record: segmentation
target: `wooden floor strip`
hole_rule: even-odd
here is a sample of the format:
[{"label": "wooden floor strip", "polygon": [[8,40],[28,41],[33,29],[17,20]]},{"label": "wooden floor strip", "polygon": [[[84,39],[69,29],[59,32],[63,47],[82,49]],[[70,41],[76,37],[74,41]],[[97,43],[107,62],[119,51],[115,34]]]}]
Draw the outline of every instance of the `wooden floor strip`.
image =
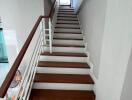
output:
[{"label": "wooden floor strip", "polygon": [[90,66],[86,63],[74,62],[64,62],[50,61],[41,61],[38,63],[38,67],[53,67],[57,68],[55,67],[60,68],[88,68],[89,70]]},{"label": "wooden floor strip", "polygon": [[78,57],[86,57],[88,56],[84,53],[73,53],[61,52],[51,52],[53,53],[47,52],[45,52],[40,55],[53,56],[65,56]]},{"label": "wooden floor strip", "polygon": [[65,44],[53,44],[53,47],[78,47],[83,48],[86,47],[81,45],[77,45]]},{"label": "wooden floor strip", "polygon": [[69,90],[47,90],[37,89],[33,89],[31,92],[30,99],[28,100],[95,100],[95,95],[93,91],[83,91]]},{"label": "wooden floor strip", "polygon": [[67,83],[82,84],[94,84],[94,82],[91,77],[90,75],[81,75],[75,74],[77,75],[73,74],[51,74],[41,73],[37,73],[35,76],[35,82],[50,83]]}]

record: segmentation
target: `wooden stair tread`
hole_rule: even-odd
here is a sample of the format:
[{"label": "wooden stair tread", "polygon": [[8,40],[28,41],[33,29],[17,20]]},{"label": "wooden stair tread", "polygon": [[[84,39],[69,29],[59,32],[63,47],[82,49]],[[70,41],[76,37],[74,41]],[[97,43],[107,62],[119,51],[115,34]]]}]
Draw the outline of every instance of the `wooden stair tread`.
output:
[{"label": "wooden stair tread", "polygon": [[83,39],[71,38],[54,38],[52,39],[64,40],[83,40]]},{"label": "wooden stair tread", "polygon": [[57,20],[62,21],[79,21],[76,19],[62,19],[58,18]]},{"label": "wooden stair tread", "polygon": [[67,13],[60,13],[59,11],[58,15],[62,14],[63,15],[75,15],[77,14]]},{"label": "wooden stair tread", "polygon": [[79,57],[86,57],[88,56],[84,53],[74,53],[62,52],[51,52],[53,53],[47,52],[45,52],[40,55],[53,56],[66,56]]},{"label": "wooden stair tread", "polygon": [[60,15],[56,17],[58,17],[59,18],[61,17],[66,18],[64,17],[69,18],[76,18],[78,17],[70,16],[66,16]]},{"label": "wooden stair tread", "polygon": [[54,47],[80,47],[84,48],[86,46],[80,45],[76,45],[72,44],[74,45],[70,44],[53,44]]},{"label": "wooden stair tread", "polygon": [[75,12],[73,11],[60,11],[57,13],[62,13],[71,14],[75,14]]},{"label": "wooden stair tread", "polygon": [[38,63],[38,67],[55,67],[59,68],[57,67],[62,68],[90,68],[90,67],[87,63],[73,62],[63,62],[49,61],[41,61]]},{"label": "wooden stair tread", "polygon": [[41,73],[37,73],[35,76],[35,82],[40,82],[44,83],[42,82],[47,83],[68,83],[83,84],[94,84],[94,82],[91,77],[90,75],[81,75],[75,74],[77,75],[73,74],[51,74]]},{"label": "wooden stair tread", "polygon": [[83,33],[77,32],[56,32],[56,31],[53,33],[57,33],[68,34],[81,34]]},{"label": "wooden stair tread", "polygon": [[70,90],[53,90],[39,89],[33,89],[31,92],[31,94],[29,100],[95,100],[95,95],[93,91],[84,91]]},{"label": "wooden stair tread", "polygon": [[60,12],[74,12],[74,10],[57,10]]},{"label": "wooden stair tread", "polygon": [[73,11],[67,11],[69,10],[65,11],[59,10],[59,13],[71,13],[75,14],[75,12]]},{"label": "wooden stair tread", "polygon": [[67,29],[81,29],[78,27],[54,27],[56,28]]},{"label": "wooden stair tread", "polygon": [[64,24],[75,25],[79,25],[79,23],[69,23],[61,22],[57,22],[57,24]]},{"label": "wooden stair tread", "polygon": [[[58,38],[54,37],[53,39],[58,40],[80,40],[81,41],[82,40],[83,42],[83,39],[75,38]],[[49,39],[48,35],[46,38],[47,39]]]},{"label": "wooden stair tread", "polygon": [[66,8],[68,9],[64,8],[59,8],[59,10],[75,10],[72,8]]},{"label": "wooden stair tread", "polygon": [[74,9],[59,9],[59,11],[74,11]]}]

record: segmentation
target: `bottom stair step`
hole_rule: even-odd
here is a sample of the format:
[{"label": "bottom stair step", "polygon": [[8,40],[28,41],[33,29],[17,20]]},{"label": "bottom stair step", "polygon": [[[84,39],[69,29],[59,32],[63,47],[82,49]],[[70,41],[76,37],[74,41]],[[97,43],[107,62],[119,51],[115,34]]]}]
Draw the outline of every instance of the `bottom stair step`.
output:
[{"label": "bottom stair step", "polygon": [[30,99],[28,100],[95,100],[95,95],[93,91],[83,91],[69,90],[49,90],[37,89],[33,89],[31,92]]}]

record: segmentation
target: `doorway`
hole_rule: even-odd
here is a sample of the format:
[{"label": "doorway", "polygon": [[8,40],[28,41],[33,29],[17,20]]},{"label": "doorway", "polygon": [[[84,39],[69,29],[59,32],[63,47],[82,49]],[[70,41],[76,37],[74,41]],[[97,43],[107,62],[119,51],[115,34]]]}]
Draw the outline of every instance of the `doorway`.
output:
[{"label": "doorway", "polygon": [[60,0],[60,5],[71,5],[71,0]]}]

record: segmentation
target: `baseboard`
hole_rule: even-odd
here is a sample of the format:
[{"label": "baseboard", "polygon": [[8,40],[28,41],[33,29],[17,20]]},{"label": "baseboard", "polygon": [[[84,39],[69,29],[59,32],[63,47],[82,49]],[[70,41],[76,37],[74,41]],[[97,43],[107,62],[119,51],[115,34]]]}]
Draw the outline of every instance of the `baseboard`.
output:
[{"label": "baseboard", "polygon": [[89,64],[90,68],[90,72],[89,73],[93,80],[94,80],[95,84],[93,88],[93,89],[96,94],[96,89],[95,88],[97,81],[96,75],[95,77],[93,70],[94,70],[94,64],[93,64],[91,60],[90,62],[90,53],[88,52],[86,52],[87,56],[87,63]]}]

